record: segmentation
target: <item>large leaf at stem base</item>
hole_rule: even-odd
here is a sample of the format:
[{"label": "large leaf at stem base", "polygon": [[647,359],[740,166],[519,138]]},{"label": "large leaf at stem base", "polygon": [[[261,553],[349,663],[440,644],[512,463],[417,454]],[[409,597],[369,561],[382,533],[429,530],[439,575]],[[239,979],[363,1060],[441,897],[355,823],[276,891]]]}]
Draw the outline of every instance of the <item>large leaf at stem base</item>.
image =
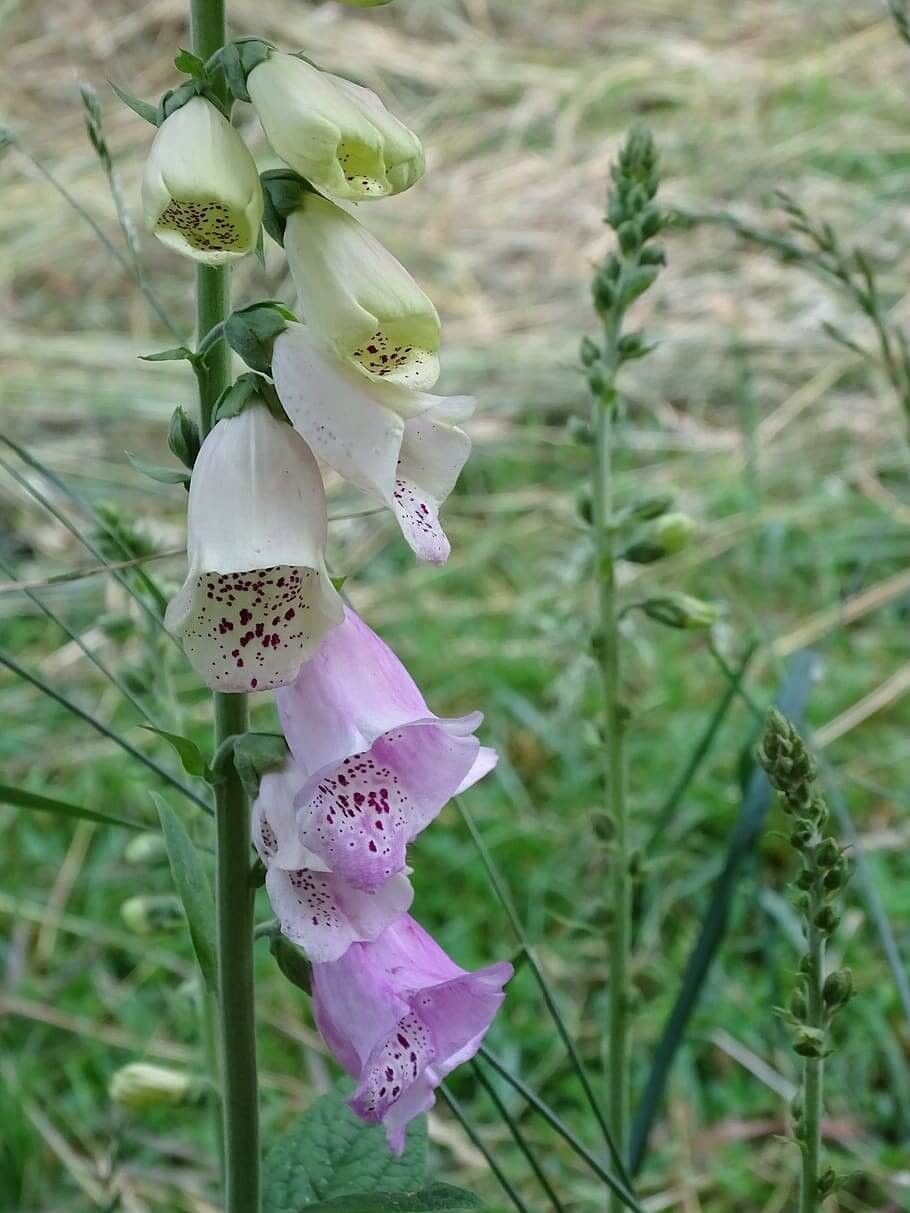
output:
[{"label": "large leaf at stem base", "polygon": [[389,1150],[382,1127],[365,1125],[343,1102],[352,1087],[344,1081],[331,1093],[318,1098],[307,1110],[273,1145],[266,1156],[264,1170],[263,1213],[298,1213],[307,1206],[341,1197],[367,1193],[398,1194],[419,1191],[424,1181],[426,1166],[427,1131],[425,1117],[414,1121],[409,1125],[406,1149],[400,1158]]}]

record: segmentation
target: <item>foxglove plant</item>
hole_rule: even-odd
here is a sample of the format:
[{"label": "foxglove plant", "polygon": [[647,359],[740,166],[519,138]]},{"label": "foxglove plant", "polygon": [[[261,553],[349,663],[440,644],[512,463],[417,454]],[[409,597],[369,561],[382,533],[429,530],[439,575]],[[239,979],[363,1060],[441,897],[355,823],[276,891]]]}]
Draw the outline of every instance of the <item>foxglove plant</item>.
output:
[{"label": "foxglove plant", "polygon": [[[352,217],[316,190],[349,200],[375,199],[408,189],[424,171],[421,142],[368,90],[254,37],[225,44],[223,6],[213,0],[192,0],[193,53],[182,51],[175,64],[193,77],[152,107],[118,90],[125,102],[157,126],[142,191],[148,226],[162,242],[197,261],[197,344],[152,356],[188,359],[199,381],[200,426],[177,409],[167,443],[190,472],[189,478],[187,578],[168,606],[165,620],[198,676],[214,691],[216,750],[210,766],[185,740],[169,734],[192,771],[211,781],[215,796],[217,985],[221,1044],[226,1213],[259,1213],[260,1199],[252,958],[254,873],[260,870],[279,923],[272,950],[289,979],[313,989],[316,1020],[340,1062],[360,1079],[350,1106],[367,1122],[385,1121],[391,1147],[401,1152],[406,1123],[430,1106],[444,1074],[475,1053],[501,1002],[511,966],[499,963],[472,975],[457,967],[412,919],[407,847],[451,798],[493,769],[496,753],[476,740],[480,712],[453,719],[435,716],[398,659],[340,598],[326,568],[327,510],[317,456],[394,510],[407,541],[425,559],[441,563],[450,549],[437,517],[471,449],[458,423],[471,413],[473,400],[427,395],[438,374],[439,319],[433,305],[404,268]],[[263,216],[269,233],[284,241],[307,327],[268,300],[229,314],[228,263],[261,246]],[[170,856],[204,975],[210,972],[199,900],[205,874],[181,877],[193,848],[173,818],[163,814]],[[268,205],[252,157],[230,120],[232,99],[251,101],[273,148],[290,168],[267,174]],[[275,688],[285,737],[248,733],[246,694]],[[252,370],[231,383],[230,348],[240,352]]]}]

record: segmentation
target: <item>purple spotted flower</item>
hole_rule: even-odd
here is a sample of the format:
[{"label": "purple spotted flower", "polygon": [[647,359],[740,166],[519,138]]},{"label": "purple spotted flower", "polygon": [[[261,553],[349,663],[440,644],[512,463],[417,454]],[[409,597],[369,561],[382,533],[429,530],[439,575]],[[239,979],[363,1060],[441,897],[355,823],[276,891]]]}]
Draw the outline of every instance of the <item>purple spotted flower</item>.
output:
[{"label": "purple spotted flower", "polygon": [[410,907],[414,892],[406,875],[397,873],[373,892],[355,888],[346,879],[328,870],[325,863],[300,843],[293,800],[304,778],[292,759],[282,770],[264,775],[252,813],[253,841],[266,868],[266,888],[282,932],[305,951],[312,962],[336,961],[353,942],[372,940]]},{"label": "purple spotted flower", "polygon": [[406,1124],[435,1103],[435,1090],[448,1073],[475,1054],[504,998],[502,988],[514,971],[509,963],[497,963],[473,973],[460,969],[410,915],[403,915],[372,943],[353,944],[339,961],[314,965],[312,976],[314,1016],[322,1036],[345,1070],[358,1081],[349,1106],[368,1123],[384,1123],[390,1148],[399,1155],[404,1148]]},{"label": "purple spotted flower", "polygon": [[314,656],[303,665],[294,683],[275,694],[284,734],[303,779],[294,799],[300,843],[357,890],[375,890],[404,869],[407,844],[433,820],[447,801],[489,772],[498,760],[494,750],[481,746],[473,734],[483,719],[479,711],[455,719],[435,716],[399,660],[350,608],[345,608],[343,622],[326,635]]}]

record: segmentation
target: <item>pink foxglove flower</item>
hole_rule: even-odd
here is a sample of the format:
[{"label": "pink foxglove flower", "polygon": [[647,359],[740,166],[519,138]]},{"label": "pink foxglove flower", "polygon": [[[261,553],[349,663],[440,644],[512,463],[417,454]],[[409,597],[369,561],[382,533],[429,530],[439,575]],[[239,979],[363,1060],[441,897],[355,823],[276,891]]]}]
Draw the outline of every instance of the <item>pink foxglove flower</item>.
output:
[{"label": "pink foxglove flower", "polygon": [[502,988],[514,971],[509,963],[498,963],[472,973],[462,970],[408,914],[386,929],[374,943],[352,945],[339,961],[312,966],[314,1018],[325,1041],[346,1071],[358,1081],[350,1105],[356,1114],[369,1123],[384,1123],[390,1148],[399,1155],[404,1149],[406,1124],[435,1103],[435,1090],[449,1072],[475,1054],[504,998]]},{"label": "pink foxglove flower", "polygon": [[342,620],[342,603],[326,571],[324,556],[327,528],[324,489],[317,462],[295,430],[274,418],[262,402],[252,402],[237,416],[219,421],[205,439],[193,469],[188,502],[188,573],[183,586],[168,606],[164,623],[181,641],[193,669],[211,689],[230,692],[262,690],[289,683],[328,630]]},{"label": "pink foxglove flower", "polygon": [[455,719],[435,716],[398,658],[348,607],[342,625],[328,633],[316,654],[302,667],[293,685],[281,689],[276,697],[283,730],[292,753],[305,778],[295,798],[300,841],[332,870],[359,889],[374,890],[405,867],[406,845],[433,820],[451,796],[467,788],[491,770],[498,759],[494,750],[481,746],[473,734],[483,720],[480,711]]},{"label": "pink foxglove flower", "polygon": [[373,892],[353,888],[344,878],[328,870],[324,862],[301,844],[295,821],[294,797],[304,779],[291,759],[282,770],[264,775],[252,813],[253,841],[266,868],[266,889],[284,935],[304,950],[312,962],[337,961],[354,942],[375,940],[388,925],[408,910],[414,895],[406,874],[394,875]]},{"label": "pink foxglove flower", "polygon": [[470,452],[470,438],[455,424],[470,416],[475,405],[472,397],[440,397],[369,376],[321,345],[306,327],[292,323],[274,342],[272,372],[277,393],[293,425],[316,454],[343,477],[393,510],[405,538],[419,558],[444,564],[451,548],[439,521],[439,508],[452,490]]}]

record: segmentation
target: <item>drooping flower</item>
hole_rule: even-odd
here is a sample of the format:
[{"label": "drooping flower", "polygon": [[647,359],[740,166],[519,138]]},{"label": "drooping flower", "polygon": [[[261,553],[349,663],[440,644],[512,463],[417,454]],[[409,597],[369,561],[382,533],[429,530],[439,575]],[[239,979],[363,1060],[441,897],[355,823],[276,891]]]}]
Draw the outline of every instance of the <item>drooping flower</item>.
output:
[{"label": "drooping flower", "polygon": [[502,988],[514,971],[509,963],[498,963],[472,973],[459,968],[411,916],[405,914],[372,943],[352,945],[339,961],[312,966],[314,1018],[324,1039],[344,1069],[358,1081],[349,1103],[356,1114],[369,1123],[384,1123],[390,1148],[399,1155],[404,1149],[406,1124],[435,1103],[435,1090],[450,1071],[475,1055],[504,998]]},{"label": "drooping flower", "polygon": [[303,316],[311,332],[368,373],[387,382],[414,389],[431,387],[438,379],[440,323],[435,307],[404,267],[355,218],[319,194],[303,190],[298,208],[287,217],[283,243]]},{"label": "drooping flower", "polygon": [[202,263],[215,266],[239,259],[256,248],[263,211],[262,191],[255,163],[242,138],[220,111],[206,99],[196,96],[164,119],[155,136],[145,166],[142,185],[143,210],[148,229],[167,245]]},{"label": "drooping flower", "polygon": [[372,892],[355,888],[339,874],[329,871],[326,863],[300,842],[293,799],[305,781],[303,774],[291,759],[282,770],[264,775],[252,813],[253,841],[266,868],[266,889],[284,935],[305,950],[312,963],[338,960],[352,943],[373,940],[393,921],[409,909],[414,893],[406,874],[394,875]]},{"label": "drooping flower", "polygon": [[473,734],[483,719],[478,711],[457,719],[435,717],[399,659],[351,609],[346,607],[343,624],[327,634],[318,651],[301,669],[294,683],[275,695],[282,727],[294,759],[306,778],[295,795],[299,841],[333,871],[358,889],[375,890],[404,868],[407,844],[434,819],[446,802],[487,774],[497,762],[495,750],[481,746]]},{"label": "drooping flower", "polygon": [[420,558],[436,563],[445,563],[451,547],[438,519],[439,509],[451,491],[470,452],[470,439],[456,423],[470,416],[475,405],[472,397],[442,397],[408,390],[394,383],[373,380],[356,368],[324,349],[304,326],[292,324],[273,342],[272,372],[277,392],[292,423],[316,454],[343,477],[393,510],[406,540]]},{"label": "drooping flower", "polygon": [[263,402],[254,400],[237,416],[219,421],[205,439],[193,469],[188,504],[188,571],[185,583],[166,609],[165,624],[182,642],[191,665],[209,688],[233,692],[269,689],[290,682],[329,629],[342,621],[342,603],[327,573],[324,557],[327,527],[324,490],[317,463],[303,440],[288,425],[274,419]]},{"label": "drooping flower", "polygon": [[283,161],[315,185],[340,199],[365,200],[396,194],[410,187],[422,175],[425,166],[422,146],[414,133],[393,116],[371,90],[315,67],[296,56],[274,51],[250,71],[245,85],[270,144]]}]

